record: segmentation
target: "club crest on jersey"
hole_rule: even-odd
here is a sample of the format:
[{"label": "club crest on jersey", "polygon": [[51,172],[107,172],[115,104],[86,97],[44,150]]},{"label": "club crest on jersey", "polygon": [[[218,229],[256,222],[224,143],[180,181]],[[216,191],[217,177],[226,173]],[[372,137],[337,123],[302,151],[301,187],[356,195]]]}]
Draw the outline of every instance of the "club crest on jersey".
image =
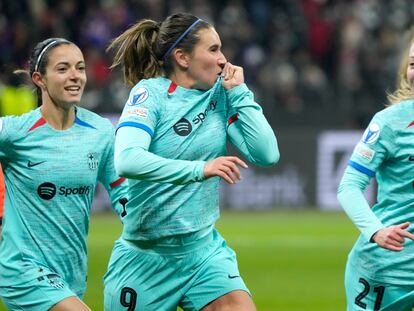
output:
[{"label": "club crest on jersey", "polygon": [[129,98],[128,103],[129,106],[135,106],[140,104],[147,100],[147,99],[149,96],[147,89],[141,87],[137,89],[132,96],[132,97]]},{"label": "club crest on jersey", "polygon": [[98,159],[97,153],[88,153],[87,157],[88,165],[90,170],[96,170],[98,167],[99,162]]},{"label": "club crest on jersey", "polygon": [[379,138],[380,132],[380,128],[379,124],[375,123],[371,123],[367,129],[365,131],[362,138],[362,141],[367,144],[371,144],[375,142]]}]

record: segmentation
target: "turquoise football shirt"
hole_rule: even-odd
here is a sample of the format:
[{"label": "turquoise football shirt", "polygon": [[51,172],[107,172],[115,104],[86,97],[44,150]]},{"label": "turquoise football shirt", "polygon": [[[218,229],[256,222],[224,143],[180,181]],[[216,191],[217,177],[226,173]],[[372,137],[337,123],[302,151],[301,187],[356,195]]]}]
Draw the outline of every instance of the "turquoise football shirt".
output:
[{"label": "turquoise football shirt", "polygon": [[231,141],[249,161],[259,165],[273,165],[279,159],[279,155],[276,138],[260,107],[254,100],[252,92],[243,84],[226,91],[219,78],[212,88],[206,91],[179,87],[166,78],[160,77],[141,81],[132,89],[119,122],[115,147],[116,164],[119,174],[128,178],[130,200],[127,205],[127,214],[124,220],[123,238],[127,240],[146,240],[198,231],[212,226],[219,216],[219,177],[204,180],[204,164],[210,160],[227,154],[227,142]]},{"label": "turquoise football shirt", "polygon": [[7,280],[26,273],[29,266],[46,267],[58,274],[67,281],[71,289],[78,295],[82,295],[86,288],[87,268],[87,250],[86,239],[89,227],[89,213],[97,182],[100,181],[110,193],[112,204],[120,215],[123,210],[119,200],[126,195],[126,183],[116,175],[113,159],[114,137],[114,128],[109,121],[85,109],[77,108],[75,124],[67,130],[59,131],[50,127],[42,117],[39,109],[17,117],[8,117],[0,118],[0,159],[3,167],[6,186],[6,195],[3,228],[3,239],[0,245],[0,285],[7,284]]},{"label": "turquoise football shirt", "polygon": [[[357,270],[362,270],[376,280],[392,284],[412,285],[414,270],[414,241],[406,239],[403,252],[395,252],[384,249],[369,241],[370,237],[380,228],[403,223],[407,221],[412,222],[408,230],[413,233],[414,212],[414,100],[407,100],[378,112],[373,118],[360,141],[355,148],[340,186],[339,197],[344,208],[363,233],[357,241],[350,255],[350,259]],[[363,201],[358,199],[358,195],[351,196],[351,192],[345,193],[354,186],[363,190],[371,177],[376,177],[378,184],[377,202],[372,208],[373,216],[368,216],[369,211]]]}]

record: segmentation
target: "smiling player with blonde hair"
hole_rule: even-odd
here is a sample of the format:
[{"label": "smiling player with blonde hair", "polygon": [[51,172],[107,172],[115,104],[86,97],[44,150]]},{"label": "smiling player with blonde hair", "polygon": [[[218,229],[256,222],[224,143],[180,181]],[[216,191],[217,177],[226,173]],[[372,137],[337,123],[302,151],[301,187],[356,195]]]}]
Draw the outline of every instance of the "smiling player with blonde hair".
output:
[{"label": "smiling player with blonde hair", "polygon": [[[350,218],[360,230],[361,234],[349,255],[345,275],[345,285],[348,311],[366,310],[377,311],[381,310],[394,311],[411,311],[414,304],[413,294],[414,290],[414,239],[412,223],[414,222],[414,94],[414,42],[412,38],[402,57],[396,91],[388,96],[389,105],[373,117],[362,138],[355,148],[338,189],[338,200]],[[372,177],[376,177],[378,184],[377,203],[371,208],[362,194]]]}]

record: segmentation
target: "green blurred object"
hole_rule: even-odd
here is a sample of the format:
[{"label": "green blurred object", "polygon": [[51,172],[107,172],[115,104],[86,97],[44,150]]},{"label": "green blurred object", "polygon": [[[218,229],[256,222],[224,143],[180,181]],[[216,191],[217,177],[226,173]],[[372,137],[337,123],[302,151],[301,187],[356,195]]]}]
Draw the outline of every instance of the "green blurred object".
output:
[{"label": "green blurred object", "polygon": [[[241,273],[252,294],[258,310],[263,311],[283,310],[288,311],[328,311],[345,309],[345,296],[343,288],[343,275],[347,255],[359,233],[343,212],[321,212],[314,209],[294,210],[278,210],[255,212],[247,212],[225,211],[217,225],[218,229],[237,254]],[[122,227],[114,214],[94,214],[91,218],[89,242],[89,266],[88,289],[84,299],[93,310],[103,310],[103,287],[102,280],[114,241],[120,234]],[[1,304],[0,310],[6,310]]]}]

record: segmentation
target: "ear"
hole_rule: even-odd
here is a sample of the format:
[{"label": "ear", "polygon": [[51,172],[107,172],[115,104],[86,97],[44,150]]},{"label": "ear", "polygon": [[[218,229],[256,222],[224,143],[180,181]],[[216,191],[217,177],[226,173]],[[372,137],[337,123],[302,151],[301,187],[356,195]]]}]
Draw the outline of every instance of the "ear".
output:
[{"label": "ear", "polygon": [[38,72],[34,72],[32,75],[32,80],[34,84],[43,90],[47,89],[46,88],[45,82],[44,82],[42,77],[40,73]]},{"label": "ear", "polygon": [[186,53],[181,49],[178,48],[173,51],[173,56],[175,60],[180,67],[187,68],[189,67],[189,55]]}]

